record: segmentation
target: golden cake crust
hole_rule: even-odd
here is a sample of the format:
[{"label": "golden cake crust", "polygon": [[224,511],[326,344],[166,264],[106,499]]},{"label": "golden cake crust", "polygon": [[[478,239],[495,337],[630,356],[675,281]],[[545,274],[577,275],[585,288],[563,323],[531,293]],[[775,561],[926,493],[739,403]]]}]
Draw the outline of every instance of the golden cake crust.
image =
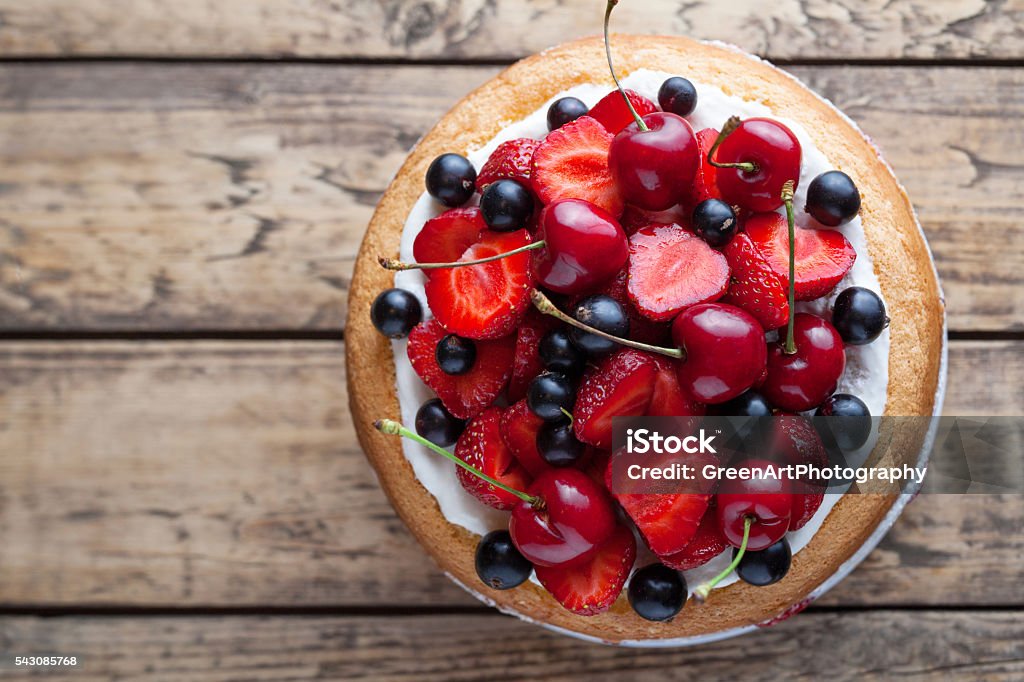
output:
[{"label": "golden cake crust", "polygon": [[[795,556],[787,578],[774,586],[758,588],[739,582],[715,591],[707,603],[699,607],[689,604],[672,623],[652,623],[635,616],[623,595],[606,614],[584,618],[567,612],[540,587],[530,582],[510,591],[495,591],[483,585],[475,575],[474,552],[479,537],[445,520],[433,496],[417,480],[397,437],[380,435],[371,425],[378,418],[400,419],[391,344],[371,326],[369,308],[379,292],[393,285],[393,274],[377,266],[378,255],[395,255],[407,216],[423,190],[423,178],[430,161],[443,152],[465,153],[484,145],[510,123],[525,118],[557,93],[582,83],[611,83],[600,39],[588,38],[553,48],[516,63],[459,101],[415,147],[379,203],[357,257],[350,293],[346,337],[347,377],[351,408],[360,442],[399,516],[446,573],[505,611],[609,642],[700,636],[762,622],[798,603],[832,574],[865,542],[897,499],[890,495],[845,495],[808,545]],[[786,73],[734,49],[677,37],[615,35],[612,40],[617,68],[623,76],[642,67],[676,73],[716,86],[734,96],[763,103],[777,115],[799,121],[836,167],[855,178],[862,195],[861,215],[868,246],[891,317],[887,415],[932,415],[939,380],[943,341],[944,306],[928,250],[906,194],[872,144],[845,117]],[[924,433],[900,436],[905,442],[892,452],[918,453]]]}]

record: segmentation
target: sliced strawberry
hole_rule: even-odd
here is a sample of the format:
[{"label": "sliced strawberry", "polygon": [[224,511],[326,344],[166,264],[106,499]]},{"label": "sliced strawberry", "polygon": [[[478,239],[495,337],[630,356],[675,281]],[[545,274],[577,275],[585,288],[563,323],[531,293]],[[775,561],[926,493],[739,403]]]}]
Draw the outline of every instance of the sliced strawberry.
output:
[{"label": "sliced strawberry", "polygon": [[690,202],[691,207],[709,198],[722,199],[721,194],[717,186],[717,175],[718,169],[708,162],[708,155],[720,131],[713,128],[708,128],[700,131],[696,134],[701,156],[701,160],[692,187],[692,196]]},{"label": "sliced strawberry", "polygon": [[605,357],[596,367],[592,367],[585,372],[578,391],[574,413],[574,430],[580,440],[603,449],[611,448],[612,443],[612,418],[616,416],[642,416],[648,408],[653,392],[653,383],[656,365],[651,354],[631,349],[625,348]]},{"label": "sliced strawberry", "polygon": [[[455,454],[458,458],[513,489],[525,491],[532,479],[525,469],[518,462],[502,438],[500,431],[501,408],[489,407],[474,418],[468,425],[456,443]],[[486,505],[499,510],[509,510],[518,502],[519,498],[487,482],[461,467],[457,467],[457,476],[464,489]]]},{"label": "sliced strawberry", "polygon": [[531,381],[544,370],[539,353],[539,345],[541,338],[558,324],[555,318],[543,314],[531,307],[526,313],[516,333],[516,347],[512,373],[507,392],[508,400],[513,402],[525,397],[526,391]]},{"label": "sliced strawberry", "polygon": [[788,291],[786,286],[755,247],[747,233],[738,233],[723,250],[731,270],[730,286],[722,301],[743,308],[758,320],[764,329],[773,330],[787,323],[789,314]]},{"label": "sliced strawberry", "polygon": [[527,471],[530,475],[535,477],[552,467],[542,457],[536,445],[537,434],[544,421],[529,410],[525,400],[520,400],[509,407],[502,413],[500,425],[502,437],[518,461]]},{"label": "sliced strawberry", "polygon": [[667,225],[676,224],[690,229],[691,215],[680,206],[676,206],[664,211],[650,211],[631,205],[626,205],[622,216],[619,221],[621,226],[629,237],[641,228],[653,225]]},{"label": "sliced strawberry", "polygon": [[[826,229],[820,230],[797,228],[795,251],[795,298],[800,301],[813,300],[830,293],[850,269],[856,258],[856,251],[839,231]],[[787,288],[789,281],[789,244],[787,218],[777,213],[760,213],[751,216],[746,220],[745,229],[755,246]]]},{"label": "sliced strawberry", "polygon": [[[778,416],[771,420],[771,429],[766,451],[772,453],[774,460],[793,465],[806,464],[816,467],[827,467],[829,462],[827,453],[819,435],[811,422],[802,416]],[[819,483],[806,480],[790,480],[792,503],[789,530],[796,530],[800,529],[811,519],[823,502],[824,489]]]},{"label": "sliced strawberry", "polygon": [[[613,135],[618,133],[630,124],[634,122],[634,118],[618,89],[614,90],[602,98],[589,112],[589,115],[602,124],[607,131]],[[652,101],[632,90],[626,89],[625,93],[636,112],[641,118],[658,110],[656,105]]]},{"label": "sliced strawberry", "polygon": [[729,285],[729,266],[724,256],[692,233],[678,226],[650,226],[639,230],[629,239],[629,274],[628,291],[630,299],[644,316],[657,321],[669,321],[684,309],[697,304],[716,300],[724,294]]},{"label": "sliced strawberry", "polygon": [[660,561],[665,565],[676,570],[688,570],[701,566],[720,554],[726,549],[728,543],[720,528],[717,518],[713,511],[709,510],[704,515],[693,537],[681,551],[671,554],[659,557]]},{"label": "sliced strawberry", "polygon": [[[417,263],[444,263],[458,261],[465,251],[479,241],[483,233],[487,228],[478,207],[451,209],[426,222],[414,241],[413,254]],[[423,270],[428,276],[435,271]]]},{"label": "sliced strawberry", "polygon": [[646,412],[647,416],[662,416],[666,417],[675,416],[704,416],[706,412],[706,406],[696,401],[679,383],[677,371],[674,361],[666,357],[655,356],[656,371],[651,402]]},{"label": "sliced strawberry", "polygon": [[[483,264],[433,270],[425,286],[427,300],[436,318],[448,331],[470,339],[492,339],[506,335],[516,327],[529,305],[529,292],[533,284],[529,252],[525,252]],[[532,239],[526,230],[504,233],[485,230],[480,239],[463,253],[458,261],[470,261],[498,255],[529,244]]]},{"label": "sliced strawberry", "polygon": [[528,138],[520,138],[503,142],[494,150],[477,175],[476,188],[480,193],[489,184],[500,178],[510,178],[524,181],[525,185],[529,186],[532,158],[541,141]]},{"label": "sliced strawberry", "polygon": [[624,204],[619,190],[612,177],[608,162],[609,151],[613,135],[607,132],[602,125],[589,116],[584,116],[551,132],[536,149],[533,159],[532,186],[539,199],[546,205],[560,199],[573,198],[582,199],[603,208],[614,216],[620,215]]},{"label": "sliced strawberry", "polygon": [[433,390],[451,414],[460,419],[469,419],[493,403],[504,388],[511,374],[514,349],[514,338],[510,336],[498,340],[476,342],[476,359],[471,371],[461,375],[449,375],[442,371],[436,360],[436,348],[438,343],[447,333],[436,320],[428,320],[416,326],[409,334],[407,352],[413,368],[426,385]]},{"label": "sliced strawberry", "polygon": [[631,529],[620,523],[610,538],[594,550],[568,565],[535,568],[537,577],[542,585],[560,604],[573,613],[583,616],[591,616],[607,611],[619,596],[632,569],[636,556],[636,543]]},{"label": "sliced strawberry", "polygon": [[607,450],[603,450],[587,445],[584,456],[580,460],[585,460],[585,464],[580,467],[589,477],[601,486],[606,486],[605,475],[611,453]]}]

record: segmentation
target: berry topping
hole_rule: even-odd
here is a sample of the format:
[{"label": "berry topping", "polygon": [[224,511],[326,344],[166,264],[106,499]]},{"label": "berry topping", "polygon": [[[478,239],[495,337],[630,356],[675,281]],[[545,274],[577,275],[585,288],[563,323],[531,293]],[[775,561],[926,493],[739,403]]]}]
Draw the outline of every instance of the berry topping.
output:
[{"label": "berry topping", "polygon": [[889,324],[884,303],[879,295],[868,289],[854,286],[843,290],[836,298],[832,312],[832,323],[845,343],[852,345],[862,345],[874,341]]},{"label": "berry topping", "polygon": [[587,358],[573,342],[570,333],[565,329],[560,328],[549,331],[540,341],[539,348],[539,356],[544,367],[551,371],[560,373],[570,376],[579,376],[583,371]]},{"label": "berry topping", "polygon": [[514,588],[526,581],[533,571],[533,566],[515,547],[507,530],[496,530],[490,532],[483,537],[477,547],[475,555],[475,566],[477,574],[484,583],[493,589],[504,590]]},{"label": "berry topping", "polygon": [[644,415],[650,403],[657,366],[651,354],[626,348],[617,351],[604,359],[585,373],[578,392],[574,417],[574,428],[578,438],[599,448],[608,449],[612,444],[612,418],[618,416],[639,416]]},{"label": "berry topping", "polygon": [[665,555],[659,557],[662,563],[671,568],[678,570],[689,570],[703,565],[724,551],[728,544],[723,534],[714,511],[710,508],[704,515],[694,535],[682,550],[673,554]]},{"label": "berry topping", "polygon": [[470,371],[462,375],[454,376],[445,373],[438,364],[436,357],[436,347],[447,333],[435,319],[416,326],[409,335],[407,351],[413,368],[426,385],[434,391],[451,414],[460,419],[469,419],[493,403],[504,387],[510,375],[514,349],[514,339],[510,337],[476,343],[476,361]]},{"label": "berry topping", "polygon": [[687,198],[700,161],[700,150],[694,131],[686,120],[672,113],[655,112],[635,121],[620,132],[611,143],[608,162],[614,179],[626,202],[648,210],[660,211],[670,208]]},{"label": "berry topping", "polygon": [[750,390],[731,400],[718,406],[716,413],[723,416],[772,417],[772,409],[765,397],[756,391]]},{"label": "berry topping", "polygon": [[546,422],[540,429],[537,435],[537,448],[546,463],[557,467],[575,465],[584,455],[585,446],[576,439],[571,423],[566,421],[559,423]]},{"label": "berry topping", "polygon": [[807,201],[805,209],[811,216],[824,225],[834,227],[847,223],[855,217],[860,209],[861,199],[859,191],[852,179],[846,174],[836,169],[817,176],[808,187]]},{"label": "berry topping", "polygon": [[697,235],[712,247],[719,248],[729,243],[737,232],[738,226],[737,218],[731,206],[718,199],[706,199],[698,204],[693,211],[692,220],[693,228]]},{"label": "berry topping", "polygon": [[484,221],[490,229],[502,232],[514,231],[526,227],[534,211],[534,197],[528,188],[515,179],[500,179],[489,184],[481,195],[480,208]]},{"label": "berry topping", "polygon": [[435,353],[435,358],[442,371],[449,375],[457,376],[465,374],[472,369],[476,359],[476,346],[472,340],[462,338],[453,334],[448,334],[439,341]]},{"label": "berry topping", "polygon": [[608,132],[614,135],[620,132],[634,121],[633,115],[623,98],[623,94],[627,97],[634,110],[642,117],[648,114],[656,112],[657,108],[653,102],[632,90],[624,90],[621,95],[618,90],[614,90],[601,99],[591,110],[589,115],[603,125]]},{"label": "berry topping", "polygon": [[[828,463],[828,457],[821,439],[811,422],[803,416],[779,416],[771,421],[765,451],[772,453],[773,458],[787,464],[799,465],[804,464],[817,468],[826,467]],[[790,485],[792,504],[788,530],[799,530],[815,515],[823,500],[824,490],[820,485],[808,479],[790,479]]]},{"label": "berry topping", "polygon": [[[580,300],[573,307],[571,312],[574,319],[590,327],[617,337],[628,337],[630,329],[630,322],[623,305],[609,295],[597,294]],[[615,342],[589,332],[573,327],[570,332],[572,339],[576,346],[592,357],[606,354],[614,350],[617,346]]]},{"label": "berry topping", "polygon": [[[717,520],[726,540],[735,547],[745,544],[747,550],[756,551],[766,548],[778,541],[788,530],[792,505],[789,482],[781,472],[777,464],[763,460],[745,460],[737,465],[737,469],[746,469],[749,475],[738,478],[724,480],[718,492],[715,510]],[[745,520],[750,520],[749,539],[745,530]],[[767,469],[775,469],[774,475],[765,475]]]},{"label": "berry topping", "polygon": [[682,609],[688,596],[686,583],[682,574],[656,562],[640,569],[631,578],[628,589],[628,599],[635,612],[644,619],[657,622],[668,621],[675,617]]},{"label": "berry topping", "polygon": [[546,422],[532,413],[529,409],[525,400],[520,400],[509,407],[503,412],[500,425],[503,438],[515,457],[531,476],[536,477],[551,467],[542,457],[537,447],[537,435],[540,429]]},{"label": "berry topping", "polygon": [[[468,249],[478,242],[486,228],[479,207],[468,207],[448,210],[434,218],[427,221],[414,240],[413,253],[415,260],[421,263],[457,261]],[[425,271],[429,277],[430,271]]]},{"label": "berry topping", "polygon": [[713,128],[707,128],[700,131],[696,134],[699,147],[700,160],[690,193],[690,205],[693,206],[708,199],[721,199],[722,197],[717,185],[717,179],[718,169],[709,162],[709,155],[712,148],[719,135],[719,131]]},{"label": "berry topping", "polygon": [[[628,337],[634,340],[645,343],[660,344],[667,342],[669,338],[669,324],[656,322],[642,315],[630,301],[628,293],[628,266],[622,270],[595,293],[609,296],[621,305],[628,319]],[[623,332],[623,336],[627,335],[627,332]]]},{"label": "berry topping", "polygon": [[[472,419],[456,443],[454,455],[467,464],[511,488],[522,491],[529,484],[530,476],[514,457],[502,438],[500,432],[501,409],[494,407],[489,407]],[[508,510],[521,500],[516,496],[479,477],[469,470],[457,468],[458,478],[464,489],[484,504],[495,509]]]},{"label": "berry topping", "polygon": [[729,266],[724,256],[690,232],[678,226],[650,226],[639,230],[629,240],[629,269],[628,292],[631,301],[643,315],[656,321],[669,321],[681,311],[694,305],[715,300],[724,294],[729,284]]},{"label": "berry topping", "polygon": [[583,616],[596,615],[608,610],[621,593],[635,560],[636,554],[636,544],[632,533],[627,527],[620,524],[609,538],[592,553],[569,565],[548,567],[536,566],[536,574],[543,587],[564,607],[573,613]]},{"label": "berry topping", "polygon": [[782,205],[781,193],[786,182],[798,183],[801,161],[801,146],[793,132],[778,121],[764,118],[752,118],[741,121],[734,117],[728,121],[709,153],[709,162],[718,168],[717,185],[723,199],[730,204],[755,212],[773,211]]},{"label": "berry topping", "polygon": [[785,325],[789,317],[788,293],[786,280],[779,276],[757,249],[747,233],[740,233],[722,250],[731,268],[731,280],[726,295],[722,300],[745,310],[755,317],[765,330],[771,330]]},{"label": "berry topping", "polygon": [[692,82],[685,78],[676,76],[668,79],[661,85],[658,95],[659,104],[664,111],[673,113],[682,117],[690,115],[695,109],[697,105],[697,91]]},{"label": "berry topping", "polygon": [[524,397],[531,381],[545,369],[539,351],[539,347],[542,337],[558,323],[532,308],[526,313],[516,333],[515,353],[513,362],[512,373],[509,383],[507,394],[509,401],[517,401]]},{"label": "berry topping", "polygon": [[574,198],[583,200],[598,206],[615,217],[622,212],[623,200],[613,179],[609,165],[609,152],[613,137],[602,125],[589,116],[584,116],[550,133],[538,147],[533,158],[532,184],[535,193],[545,205],[561,199]]},{"label": "berry topping", "polygon": [[[790,568],[792,556],[791,549],[787,539],[784,537],[762,551],[747,551],[736,566],[736,573],[744,582],[756,586],[765,586],[773,584],[784,578]],[[738,551],[734,550],[734,557]]]},{"label": "berry topping", "polygon": [[828,398],[815,412],[815,417],[829,417],[833,419],[817,421],[828,421],[827,426],[834,437],[836,444],[845,451],[849,452],[857,450],[866,444],[870,436],[872,428],[871,414],[866,404],[855,396],[849,394],[837,393]]},{"label": "berry topping", "polygon": [[471,162],[464,157],[453,153],[445,153],[435,158],[428,168],[425,178],[426,188],[429,194],[443,204],[449,207],[456,207],[462,205],[471,198],[475,191],[476,172]]},{"label": "berry topping", "polygon": [[793,325],[795,352],[787,353],[783,342],[772,343],[768,350],[766,378],[760,390],[772,405],[780,409],[795,412],[810,410],[821,404],[834,391],[845,368],[846,359],[842,341],[835,329],[825,319],[806,313],[799,313],[794,316]]},{"label": "berry topping", "polygon": [[663,416],[667,417],[686,416],[703,416],[706,412],[706,406],[697,402],[679,384],[676,361],[660,356],[653,356],[656,367],[656,371],[651,402],[646,412],[646,416]]},{"label": "berry topping", "polygon": [[628,257],[628,243],[624,232],[616,220],[602,208],[579,199],[563,199],[548,205],[541,214],[539,221],[539,236],[546,246],[535,254],[533,262],[534,272],[541,285],[556,292],[568,294],[579,294],[591,291],[616,275],[625,264]]},{"label": "berry topping", "polygon": [[466,422],[453,416],[444,406],[440,399],[434,399],[425,401],[418,410],[415,419],[415,428],[417,433],[431,442],[441,447],[447,447],[453,445],[464,430]]},{"label": "berry topping", "polygon": [[530,138],[519,138],[500,143],[480,170],[476,180],[476,187],[479,192],[483,191],[486,186],[502,178],[508,178],[520,180],[528,184],[531,174],[532,159],[536,149],[541,141]]},{"label": "berry topping", "polygon": [[411,292],[397,288],[391,288],[380,293],[374,301],[371,307],[371,320],[375,328],[386,337],[396,339],[405,337],[422,319],[422,307],[418,299]]},{"label": "berry topping", "polygon": [[563,97],[553,102],[549,107],[546,118],[549,131],[553,131],[588,114],[588,108],[584,102],[577,98],[573,97]]},{"label": "berry topping", "polygon": [[564,420],[566,412],[571,412],[575,398],[573,382],[564,375],[551,372],[546,372],[534,378],[527,391],[526,402],[531,412],[545,421],[551,422]]}]

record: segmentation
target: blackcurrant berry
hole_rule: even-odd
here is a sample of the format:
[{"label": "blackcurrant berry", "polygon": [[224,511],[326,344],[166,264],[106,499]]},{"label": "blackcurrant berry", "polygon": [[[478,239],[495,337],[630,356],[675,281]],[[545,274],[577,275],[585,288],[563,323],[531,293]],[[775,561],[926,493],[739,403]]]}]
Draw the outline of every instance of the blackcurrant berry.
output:
[{"label": "blackcurrant berry", "polygon": [[465,427],[466,422],[456,418],[446,409],[441,401],[435,398],[424,402],[418,410],[415,419],[415,429],[418,434],[429,441],[441,447],[447,447],[455,444]]},{"label": "blackcurrant berry", "polygon": [[662,110],[684,117],[689,115],[695,110],[697,103],[697,92],[692,82],[682,77],[671,77],[665,81],[659,89],[658,100]]},{"label": "blackcurrant berry", "polygon": [[[849,394],[836,393],[815,410],[815,417],[826,417],[831,418],[824,420],[814,419],[818,427],[827,426],[834,438],[836,444],[846,452],[854,451],[862,447],[870,437],[872,426],[871,414],[866,404],[858,398]],[[817,424],[823,421],[828,424]]]},{"label": "blackcurrant berry", "polygon": [[585,450],[584,446],[575,436],[571,422],[547,422],[539,428],[536,438],[536,445],[543,459],[549,464],[556,467],[569,466],[579,461]]},{"label": "blackcurrant berry", "polygon": [[684,606],[687,598],[687,586],[682,574],[659,563],[646,566],[636,571],[630,581],[627,594],[629,602],[636,613],[644,619],[652,621],[667,621],[676,616]]},{"label": "blackcurrant berry", "polygon": [[528,388],[526,399],[528,408],[536,415],[546,421],[560,421],[564,419],[565,415],[562,410],[571,411],[575,398],[574,387],[569,378],[562,374],[546,372],[534,378]]},{"label": "blackcurrant berry", "polygon": [[734,211],[730,205],[718,199],[708,199],[699,203],[694,209],[692,219],[694,229],[698,235],[709,245],[716,248],[724,246],[730,242],[737,232],[738,224]]},{"label": "blackcurrant berry", "polygon": [[513,543],[510,534],[507,530],[495,530],[484,536],[478,545],[475,555],[475,566],[477,574],[483,582],[494,589],[503,590],[514,588],[527,580],[533,571],[533,565],[518,550]]},{"label": "blackcurrant berry", "polygon": [[481,196],[480,205],[482,216],[486,224],[493,230],[501,232],[515,231],[526,226],[534,210],[534,198],[530,191],[520,183],[512,179],[500,179],[491,183],[486,187]]},{"label": "blackcurrant berry", "polygon": [[846,289],[838,295],[833,306],[832,323],[845,343],[852,345],[863,345],[875,340],[889,324],[884,303],[879,295],[869,289],[854,286]]},{"label": "blackcurrant berry", "polygon": [[549,131],[552,131],[589,113],[589,109],[586,104],[579,99],[574,97],[563,97],[553,102],[550,106],[547,112],[547,122]]},{"label": "blackcurrant berry", "polygon": [[543,336],[539,343],[539,355],[542,362],[548,370],[568,375],[579,375],[584,369],[586,360],[584,355],[572,342],[569,332],[563,329],[556,329],[550,331]]},{"label": "blackcurrant berry", "polygon": [[715,411],[720,415],[725,416],[772,417],[772,408],[764,396],[753,390],[748,391],[733,399],[718,406]]},{"label": "blackcurrant berry", "polygon": [[476,172],[470,161],[464,157],[453,153],[445,153],[435,158],[431,163],[426,173],[426,188],[429,194],[448,207],[457,207],[463,205],[471,198],[475,191]]},{"label": "blackcurrant berry", "polygon": [[833,170],[818,175],[809,185],[805,210],[820,223],[833,227],[849,222],[856,216],[860,208],[861,202],[859,191],[851,178],[841,171]]},{"label": "blackcurrant berry", "polygon": [[435,352],[435,358],[442,371],[450,375],[459,375],[467,373],[473,368],[476,358],[476,346],[472,340],[463,338],[453,334],[448,334],[438,342]]},{"label": "blackcurrant berry", "polygon": [[422,319],[422,307],[417,297],[407,290],[396,288],[392,288],[384,291],[376,298],[371,308],[371,320],[376,329],[386,337],[395,339],[405,337]]},{"label": "blackcurrant berry", "polygon": [[[628,337],[630,325],[625,311],[620,303],[608,296],[599,294],[588,297],[580,301],[573,307],[572,315],[576,320],[596,329],[621,338]],[[611,352],[619,345],[615,342],[574,327],[570,331],[573,342],[588,355],[597,356]]]},{"label": "blackcurrant berry", "polygon": [[[784,578],[790,567],[792,555],[790,546],[787,539],[784,537],[764,550],[758,551],[746,551],[736,569],[736,573],[743,581],[756,586],[765,586],[773,584]],[[734,558],[739,549],[733,549]]]}]

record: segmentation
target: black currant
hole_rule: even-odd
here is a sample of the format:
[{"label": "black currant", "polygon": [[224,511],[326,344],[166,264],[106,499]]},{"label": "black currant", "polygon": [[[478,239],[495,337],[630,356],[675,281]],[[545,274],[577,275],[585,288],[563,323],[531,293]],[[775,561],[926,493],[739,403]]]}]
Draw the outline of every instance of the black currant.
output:
[{"label": "black currant", "polygon": [[[625,311],[620,303],[608,296],[599,294],[582,299],[573,307],[572,315],[576,320],[596,329],[620,338],[628,337],[630,325]],[[611,352],[619,345],[615,342],[574,327],[570,331],[573,342],[588,355],[597,356]]]},{"label": "black currant", "polygon": [[772,408],[764,396],[753,390],[749,390],[729,401],[719,405],[715,411],[718,415],[727,416],[772,417]]},{"label": "black currant", "polygon": [[667,621],[676,616],[684,606],[687,598],[687,586],[682,574],[659,563],[654,563],[641,568],[635,572],[630,581],[627,594],[629,602],[636,613],[644,619],[652,621]]},{"label": "black currant", "polygon": [[676,76],[667,79],[659,89],[658,100],[662,110],[684,117],[689,115],[695,110],[697,103],[697,91],[692,82],[685,78]]},{"label": "black currant", "polygon": [[520,183],[513,179],[498,179],[486,187],[481,196],[480,205],[482,216],[486,224],[493,230],[501,232],[515,231],[526,226],[534,210],[534,198],[530,191]]},{"label": "black currant", "polygon": [[586,360],[584,354],[573,344],[569,332],[564,329],[554,329],[545,334],[540,340],[538,349],[541,361],[548,370],[568,375],[580,375],[584,369]]},{"label": "black currant", "polygon": [[463,205],[471,198],[475,191],[476,172],[470,161],[464,157],[453,153],[445,153],[435,158],[431,163],[426,173],[426,188],[429,194],[448,207],[457,207]]},{"label": "black currant", "polygon": [[718,199],[708,199],[699,203],[694,209],[692,219],[694,230],[707,244],[713,247],[722,247],[729,243],[735,235],[738,229],[738,223],[734,211],[730,205]]},{"label": "black currant", "polygon": [[871,414],[866,404],[855,396],[849,394],[837,393],[828,398],[815,412],[815,417],[827,417],[831,419],[821,420],[815,419],[815,422],[827,422],[827,424],[816,424],[820,428],[827,425],[828,429],[832,434],[836,444],[846,452],[855,451],[864,445],[870,437],[872,426]]},{"label": "black currant", "polygon": [[526,581],[533,571],[533,566],[518,550],[513,543],[510,534],[507,530],[495,530],[484,536],[478,545],[475,555],[475,565],[477,574],[483,582],[494,589],[503,590],[514,588]]},{"label": "black currant", "polygon": [[589,109],[586,104],[577,98],[573,97],[563,97],[553,102],[550,106],[547,112],[547,122],[549,131],[552,131],[589,113]]},{"label": "black currant", "polygon": [[441,401],[435,398],[424,402],[418,410],[415,419],[415,429],[418,434],[429,441],[441,447],[447,447],[452,445],[456,442],[466,426],[466,422],[456,418],[446,409]]},{"label": "black currant", "polygon": [[849,222],[857,215],[861,204],[860,193],[852,179],[847,174],[833,169],[818,176],[809,184],[805,210],[820,223],[833,227]]},{"label": "black currant", "polygon": [[450,375],[459,375],[467,373],[473,368],[476,358],[476,346],[472,340],[463,338],[453,334],[448,334],[438,342],[435,352],[435,358],[442,371]]},{"label": "black currant", "polygon": [[539,429],[536,438],[536,445],[542,457],[548,464],[558,467],[574,465],[582,456],[585,449],[583,443],[576,439],[571,422],[566,421],[562,422],[546,422]]},{"label": "black currant", "polygon": [[376,329],[386,337],[395,339],[405,337],[422,319],[422,307],[417,297],[407,290],[396,288],[392,288],[384,291],[376,298],[371,308],[371,320]]},{"label": "black currant", "polygon": [[870,289],[854,286],[846,289],[838,295],[833,306],[832,323],[845,343],[852,345],[862,345],[874,341],[889,324],[884,303],[879,295]]},{"label": "black currant", "polygon": [[[776,543],[761,551],[746,551],[736,569],[736,573],[743,581],[756,586],[765,586],[773,584],[784,578],[790,568],[792,555],[790,546],[787,539],[784,537]],[[739,549],[733,549],[734,558]]]},{"label": "black currant", "polygon": [[571,412],[575,398],[575,393],[573,383],[569,378],[562,374],[550,372],[545,372],[534,378],[528,388],[526,398],[528,408],[536,415],[546,421],[562,421],[565,417],[563,410]]}]

